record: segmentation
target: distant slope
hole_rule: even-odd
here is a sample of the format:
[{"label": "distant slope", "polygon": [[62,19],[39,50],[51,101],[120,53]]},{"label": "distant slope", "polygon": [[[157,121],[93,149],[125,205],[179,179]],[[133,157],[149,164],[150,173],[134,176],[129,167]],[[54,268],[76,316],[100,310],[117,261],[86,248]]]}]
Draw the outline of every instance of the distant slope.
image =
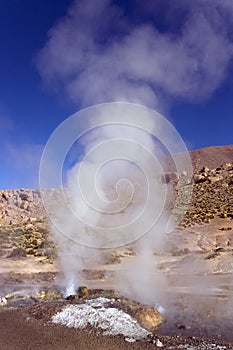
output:
[{"label": "distant slope", "polygon": [[[193,167],[194,172],[198,172],[200,170],[205,166],[211,169],[215,169],[218,167],[227,163],[233,163],[233,145],[227,145],[225,146],[211,146],[195,150],[189,151]],[[176,159],[179,161],[181,161],[183,157],[185,162],[185,153],[177,153],[172,156],[170,155],[164,158],[163,164],[165,171],[172,172],[176,172],[177,170],[174,161]]]},{"label": "distant slope", "polygon": [[213,146],[202,148],[196,150],[190,151],[190,154],[193,166],[195,170],[199,170],[200,169],[204,166],[206,166],[211,169],[217,168],[217,167],[226,163],[233,163],[233,145],[228,145],[224,146]]}]

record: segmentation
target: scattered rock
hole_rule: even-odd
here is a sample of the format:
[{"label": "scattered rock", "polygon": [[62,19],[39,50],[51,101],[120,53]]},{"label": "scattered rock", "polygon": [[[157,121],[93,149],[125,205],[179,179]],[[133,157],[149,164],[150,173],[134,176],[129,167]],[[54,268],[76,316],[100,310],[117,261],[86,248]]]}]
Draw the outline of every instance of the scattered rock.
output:
[{"label": "scattered rock", "polygon": [[41,301],[56,300],[63,300],[62,294],[56,289],[48,289],[44,290],[41,290],[36,294],[34,298],[38,300],[38,301],[43,300]]},{"label": "scattered rock", "polygon": [[154,308],[150,307],[145,307],[144,309],[136,311],[135,316],[135,317],[142,326],[143,327],[148,330],[151,331],[153,331],[160,325],[162,321],[162,317],[160,313]]},{"label": "scattered rock", "polygon": [[79,296],[75,294],[70,294],[72,295],[68,295],[66,298],[66,300],[71,301],[79,300]]},{"label": "scattered rock", "polygon": [[157,347],[163,347],[163,343],[158,339],[157,339],[155,344],[156,344]]},{"label": "scattered rock", "polygon": [[201,174],[194,174],[193,178],[194,184],[196,184],[206,181],[206,177]]},{"label": "scattered rock", "polygon": [[202,173],[208,173],[210,170],[208,167],[204,166],[200,171]]},{"label": "scattered rock", "polygon": [[7,303],[7,299],[4,297],[0,297],[0,306],[5,306]]},{"label": "scattered rock", "polygon": [[89,295],[89,291],[87,287],[85,286],[80,286],[77,291],[78,297],[80,298],[87,297]]},{"label": "scattered rock", "polygon": [[[193,175],[193,181],[194,185],[193,188],[192,199],[189,208],[184,217],[179,224],[179,228],[183,229],[192,225],[197,224],[209,223],[211,219],[215,218],[217,216],[223,218],[233,218],[233,214],[232,210],[233,206],[233,163],[229,163],[215,169],[211,169],[204,167]],[[186,203],[185,198],[185,194],[180,191],[177,201],[174,212],[180,213],[179,212]]]}]

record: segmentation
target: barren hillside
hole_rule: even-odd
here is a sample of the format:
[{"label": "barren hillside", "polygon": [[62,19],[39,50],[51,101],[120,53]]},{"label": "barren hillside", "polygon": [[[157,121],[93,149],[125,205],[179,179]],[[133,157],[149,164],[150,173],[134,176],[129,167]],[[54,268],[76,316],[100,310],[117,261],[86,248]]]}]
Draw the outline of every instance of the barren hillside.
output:
[{"label": "barren hillside", "polygon": [[195,170],[199,170],[205,166],[211,169],[217,168],[221,165],[228,163],[233,163],[233,145],[228,145],[224,146],[214,146],[202,148],[196,150],[190,151],[190,154],[193,166]]}]

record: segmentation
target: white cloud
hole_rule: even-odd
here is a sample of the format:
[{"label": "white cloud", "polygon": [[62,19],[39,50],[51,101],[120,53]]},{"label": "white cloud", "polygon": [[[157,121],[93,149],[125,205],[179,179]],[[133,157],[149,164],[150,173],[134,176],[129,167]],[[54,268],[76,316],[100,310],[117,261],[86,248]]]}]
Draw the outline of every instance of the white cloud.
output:
[{"label": "white cloud", "polygon": [[[97,3],[91,0],[80,0],[73,3],[66,16],[53,26],[49,32],[47,42],[38,54],[36,61],[37,66],[42,76],[47,83],[58,86],[75,102],[86,106],[95,103],[120,100],[143,103],[153,107],[158,106],[162,96],[185,98],[195,101],[207,98],[219,87],[226,77],[228,68],[233,56],[233,46],[229,36],[229,29],[230,23],[226,16],[233,13],[233,8],[229,1],[206,1],[200,0],[196,2],[184,1],[172,3],[168,11],[170,20],[174,21],[172,14],[176,15],[181,11],[185,13],[179,31],[172,33],[167,31],[163,33],[159,32],[151,22],[144,21],[136,26],[125,17],[121,9],[113,4],[110,0],[105,0]],[[148,9],[156,8],[149,0]]]}]

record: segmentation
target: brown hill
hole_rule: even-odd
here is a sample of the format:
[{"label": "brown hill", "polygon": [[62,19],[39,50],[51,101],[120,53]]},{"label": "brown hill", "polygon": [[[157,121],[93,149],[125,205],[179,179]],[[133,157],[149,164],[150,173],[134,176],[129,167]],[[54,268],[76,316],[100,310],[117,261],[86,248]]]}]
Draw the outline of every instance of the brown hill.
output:
[{"label": "brown hill", "polygon": [[[227,145],[225,146],[211,146],[190,151],[189,151],[193,167],[194,172],[199,172],[204,166],[210,169],[215,169],[227,163],[233,163],[233,145]],[[181,162],[184,156],[184,163],[186,158],[184,153],[177,153],[170,156],[170,155],[164,158],[163,165],[165,171],[170,172],[176,172],[177,170],[174,162],[175,158],[178,162]]]},{"label": "brown hill", "polygon": [[233,163],[233,145],[228,145],[224,146],[213,146],[202,148],[196,150],[190,151],[190,154],[193,166],[195,171],[199,170],[205,166],[211,169],[217,168],[221,165],[228,163]]}]

